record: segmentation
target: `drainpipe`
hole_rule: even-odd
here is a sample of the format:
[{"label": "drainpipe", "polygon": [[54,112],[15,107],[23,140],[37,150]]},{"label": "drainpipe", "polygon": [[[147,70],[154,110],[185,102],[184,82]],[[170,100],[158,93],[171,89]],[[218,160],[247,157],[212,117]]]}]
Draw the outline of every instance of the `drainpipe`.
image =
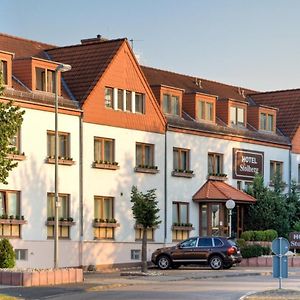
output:
[{"label": "drainpipe", "polygon": [[166,124],[165,133],[165,145],[164,153],[165,151],[164,160],[164,245],[166,244],[167,236],[167,126]]},{"label": "drainpipe", "polygon": [[291,176],[292,170],[292,156],[291,149],[289,149],[289,172],[288,177],[289,175],[288,180],[289,180],[288,191],[290,195],[291,192],[291,186],[292,174]]},{"label": "drainpipe", "polygon": [[80,114],[79,123],[79,229],[80,233],[79,242],[79,264],[82,268],[83,264],[83,113]]}]

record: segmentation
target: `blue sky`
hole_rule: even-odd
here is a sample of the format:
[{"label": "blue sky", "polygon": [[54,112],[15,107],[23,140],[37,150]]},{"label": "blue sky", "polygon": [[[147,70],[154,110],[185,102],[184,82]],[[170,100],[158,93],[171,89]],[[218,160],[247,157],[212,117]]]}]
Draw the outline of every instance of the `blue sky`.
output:
[{"label": "blue sky", "polygon": [[1,0],[0,23],[0,32],[59,45],[75,44],[84,38],[95,37],[98,33],[110,39],[122,37],[135,40],[133,49],[139,56],[142,64],[181,73],[263,91],[295,88],[300,87],[300,16],[300,1],[296,0],[154,0],[88,0],[84,1],[72,0],[53,0],[49,1],[27,0]]}]

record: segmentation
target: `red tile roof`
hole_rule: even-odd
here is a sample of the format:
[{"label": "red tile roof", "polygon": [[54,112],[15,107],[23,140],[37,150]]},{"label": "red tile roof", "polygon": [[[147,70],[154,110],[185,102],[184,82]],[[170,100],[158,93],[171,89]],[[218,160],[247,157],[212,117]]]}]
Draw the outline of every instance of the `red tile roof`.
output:
[{"label": "red tile roof", "polygon": [[43,53],[44,50],[55,47],[54,45],[47,44],[35,41],[22,38],[0,33],[0,50],[15,53],[15,57],[17,58],[26,57],[35,57],[46,58],[44,54]]},{"label": "red tile roof", "polygon": [[279,108],[277,116],[277,126],[284,134],[288,136],[292,139],[300,125],[300,89],[295,89],[291,90],[286,90],[270,92],[261,93],[257,93],[249,96],[258,104],[268,105]]},{"label": "red tile roof", "polygon": [[241,101],[247,101],[245,96],[250,93],[254,93],[255,91],[230,85],[195,77],[190,76],[153,68],[144,66],[141,67],[150,85],[154,86],[157,85],[165,85],[180,88],[185,90],[185,93],[197,92],[215,95],[221,99],[225,98],[225,99],[229,98]]},{"label": "red tile roof", "polygon": [[47,52],[53,60],[63,62],[72,66],[71,70],[63,74],[63,77],[76,99],[80,102],[84,101],[96,84],[125,40],[126,39],[118,39],[116,40],[102,41],[97,41],[89,43],[57,48],[47,50]]},{"label": "red tile roof", "polygon": [[195,201],[226,201],[230,199],[240,203],[252,203],[256,202],[256,199],[249,195],[237,189],[222,181],[209,180],[194,194],[193,199]]}]

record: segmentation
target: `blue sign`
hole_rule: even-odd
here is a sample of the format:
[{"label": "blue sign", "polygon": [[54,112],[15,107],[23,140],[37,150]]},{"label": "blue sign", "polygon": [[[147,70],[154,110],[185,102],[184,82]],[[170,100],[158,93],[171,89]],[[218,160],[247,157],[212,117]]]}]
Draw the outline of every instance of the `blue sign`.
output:
[{"label": "blue sign", "polygon": [[273,256],[273,278],[288,278],[288,257],[286,256]]},{"label": "blue sign", "polygon": [[272,250],[274,254],[279,255],[284,255],[288,252],[289,248],[289,241],[287,239],[280,237],[272,241]]}]

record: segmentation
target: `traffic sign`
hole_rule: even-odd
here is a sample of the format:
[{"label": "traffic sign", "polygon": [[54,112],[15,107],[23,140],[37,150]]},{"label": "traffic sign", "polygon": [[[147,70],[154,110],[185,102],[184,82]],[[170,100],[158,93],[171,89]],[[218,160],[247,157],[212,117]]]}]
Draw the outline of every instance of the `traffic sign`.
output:
[{"label": "traffic sign", "polygon": [[287,239],[280,237],[272,241],[272,251],[277,255],[285,255],[289,250],[289,241]]},{"label": "traffic sign", "polygon": [[273,256],[273,278],[288,278],[288,257],[286,256]]}]

